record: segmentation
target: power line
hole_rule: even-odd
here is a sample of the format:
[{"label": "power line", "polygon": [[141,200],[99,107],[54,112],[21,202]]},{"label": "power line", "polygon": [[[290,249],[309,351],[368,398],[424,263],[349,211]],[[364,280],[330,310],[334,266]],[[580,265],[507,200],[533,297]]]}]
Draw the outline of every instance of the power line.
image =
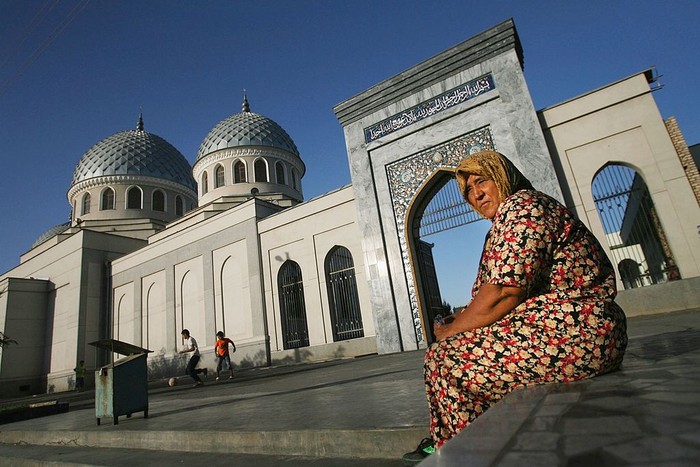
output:
[{"label": "power line", "polygon": [[89,0],[81,0],[68,14],[56,28],[15,72],[11,77],[6,80],[0,88],[0,98],[10,89],[13,84],[19,80],[26,71],[42,54],[65,30],[88,4]]},{"label": "power line", "polygon": [[18,52],[27,40],[38,26],[50,12],[59,2],[59,0],[53,0],[53,2],[47,1],[34,16],[30,22],[30,24],[20,39],[16,41],[14,46],[8,47],[9,52],[4,60],[0,65],[0,70],[2,70],[5,66]]}]

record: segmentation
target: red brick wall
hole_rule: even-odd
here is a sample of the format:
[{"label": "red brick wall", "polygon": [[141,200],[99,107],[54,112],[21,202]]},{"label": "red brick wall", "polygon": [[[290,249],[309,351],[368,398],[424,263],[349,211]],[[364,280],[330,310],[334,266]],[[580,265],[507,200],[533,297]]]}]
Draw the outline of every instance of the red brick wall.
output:
[{"label": "red brick wall", "polygon": [[700,173],[693,159],[684,137],[679,127],[675,117],[668,117],[664,122],[680,161],[685,171],[688,180],[694,193],[697,202],[700,206]]}]

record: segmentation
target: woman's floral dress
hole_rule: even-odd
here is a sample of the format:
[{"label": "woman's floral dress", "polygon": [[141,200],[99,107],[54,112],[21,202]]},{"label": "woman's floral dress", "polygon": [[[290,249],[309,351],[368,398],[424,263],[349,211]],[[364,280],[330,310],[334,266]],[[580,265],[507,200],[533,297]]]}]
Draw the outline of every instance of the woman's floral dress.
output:
[{"label": "woman's floral dress", "polygon": [[521,190],[504,200],[497,212],[485,243],[477,278],[472,291],[473,298],[483,283],[519,287],[527,291],[525,301],[500,320],[488,326],[455,335],[430,345],[425,358],[425,379],[431,417],[431,434],[438,447],[465,427],[510,391],[527,385],[578,380],[611,371],[621,364],[627,342],[625,314],[614,301],[616,290],[614,271],[601,246],[589,230],[558,202],[536,190]]}]

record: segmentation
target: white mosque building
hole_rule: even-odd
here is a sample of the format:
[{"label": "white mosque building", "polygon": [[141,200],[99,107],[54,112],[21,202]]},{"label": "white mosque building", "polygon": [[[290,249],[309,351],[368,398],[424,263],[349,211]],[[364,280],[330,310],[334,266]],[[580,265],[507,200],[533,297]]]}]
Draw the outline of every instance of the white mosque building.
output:
[{"label": "white mosque building", "polygon": [[[523,52],[512,20],[505,21],[337,105],[334,109],[345,134],[352,184],[307,201],[301,185],[307,167],[291,136],[271,118],[253,112],[246,98],[241,111],[219,122],[204,138],[193,165],[164,138],[148,132],[140,116],[135,130],[121,131],[96,143],[78,160],[68,195],[71,222],[48,229],[22,256],[18,265],[0,276],[0,332],[19,343],[0,348],[0,393],[6,396],[70,390],[75,382],[73,369],[81,359],[94,369],[115,358],[89,344],[108,338],[148,349],[149,376],[154,380],[183,373],[180,330],[186,327],[201,345],[204,366],[212,366],[215,332],[222,330],[237,343],[234,364],[243,368],[421,349],[431,340],[428,328],[441,303],[426,228],[468,224],[472,215],[460,201],[460,212],[441,219],[438,192],[456,199],[451,172],[462,157],[477,149],[494,148],[508,155],[535,185],[566,203],[591,229],[612,256],[630,245],[643,250],[645,260],[635,277],[648,286],[621,291],[619,298],[629,315],[684,309],[700,302],[700,214],[697,169],[674,118],[662,119],[653,98],[657,76],[650,68],[544,110],[535,111],[523,74]],[[615,193],[617,183],[594,184],[617,165],[636,174],[634,183]],[[609,200],[634,198],[616,221],[609,221]]]}]

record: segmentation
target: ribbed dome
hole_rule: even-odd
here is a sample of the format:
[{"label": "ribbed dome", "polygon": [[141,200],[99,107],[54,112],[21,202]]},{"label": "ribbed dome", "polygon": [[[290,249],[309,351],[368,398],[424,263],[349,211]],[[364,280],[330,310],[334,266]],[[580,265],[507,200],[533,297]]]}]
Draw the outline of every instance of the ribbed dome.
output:
[{"label": "ribbed dome", "polygon": [[208,154],[221,149],[245,146],[268,146],[285,150],[299,156],[296,145],[283,128],[272,120],[264,116],[249,111],[247,99],[245,99],[242,112],[231,116],[218,123],[209,133],[200,146],[196,160],[200,159]]},{"label": "ribbed dome", "polygon": [[70,226],[70,222],[68,222],[52,227],[40,235],[34,242],[30,248],[34,248],[42,243],[59,234],[67,230]]},{"label": "ribbed dome", "polygon": [[83,155],[74,171],[72,185],[96,177],[114,175],[139,175],[174,181],[196,192],[196,184],[191,174],[191,167],[183,155],[173,146],[162,138],[154,134],[144,131],[141,119],[137,130],[128,130],[117,133],[97,143]]}]

